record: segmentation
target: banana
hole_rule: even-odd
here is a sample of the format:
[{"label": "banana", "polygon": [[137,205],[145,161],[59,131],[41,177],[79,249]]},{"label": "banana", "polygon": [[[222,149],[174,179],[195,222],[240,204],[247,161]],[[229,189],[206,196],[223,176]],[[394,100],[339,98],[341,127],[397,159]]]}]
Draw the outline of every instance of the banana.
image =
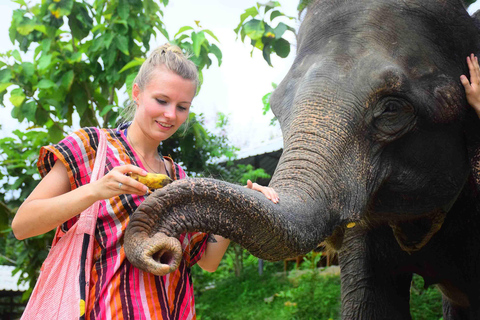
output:
[{"label": "banana", "polygon": [[149,173],[148,172],[146,176],[142,176],[138,174],[134,173],[127,173],[126,175],[141,183],[145,185],[150,189],[153,190],[161,188],[165,186],[173,181],[171,178],[166,175],[162,174]]}]

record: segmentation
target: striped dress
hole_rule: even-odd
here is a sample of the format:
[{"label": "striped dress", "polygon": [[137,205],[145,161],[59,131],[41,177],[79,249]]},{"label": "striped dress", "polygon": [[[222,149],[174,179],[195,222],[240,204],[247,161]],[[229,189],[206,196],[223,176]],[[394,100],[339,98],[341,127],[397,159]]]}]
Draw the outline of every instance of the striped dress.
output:
[{"label": "striped dress", "polygon": [[[124,194],[101,201],[96,226],[93,265],[90,282],[90,293],[86,314],[86,319],[161,319],[165,320],[196,319],[194,304],[193,287],[190,269],[201,257],[205,249],[208,236],[204,232],[181,234],[180,239],[184,252],[182,262],[177,270],[165,276],[159,277],[142,271],[132,266],[126,258],[122,244],[125,229],[131,215],[146,197]],[[72,190],[90,182],[89,177],[93,168],[98,141],[98,130],[103,130],[107,137],[107,153],[105,175],[116,166],[132,164],[145,169],[138,156],[128,142],[123,130],[84,128],[73,133],[55,145],[46,146],[41,149],[38,164],[39,171],[42,177],[48,173],[58,158],[66,166]],[[175,168],[175,179],[181,179],[186,176],[185,172],[169,158],[165,157]],[[76,217],[61,225],[64,232],[75,223]]]}]

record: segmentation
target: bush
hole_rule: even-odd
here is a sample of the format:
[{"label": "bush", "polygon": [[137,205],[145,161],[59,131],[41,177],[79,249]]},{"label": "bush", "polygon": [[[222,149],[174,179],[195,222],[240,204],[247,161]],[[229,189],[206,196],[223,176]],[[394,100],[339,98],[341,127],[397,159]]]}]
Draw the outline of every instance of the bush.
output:
[{"label": "bush", "polygon": [[[276,263],[266,263],[264,275],[259,277],[256,265],[250,265],[245,269],[243,277],[227,277],[223,275],[221,280],[215,280],[215,287],[207,290],[201,290],[197,287],[196,305],[198,320],[261,320],[265,319],[286,320],[308,320],[312,319],[329,320],[335,320],[340,319],[340,278],[338,273],[326,272],[318,273],[319,269],[296,270],[286,275],[283,271],[283,262]],[[435,287],[425,289],[423,280],[419,275],[414,275],[411,290],[411,314],[413,320],[437,320],[442,319],[442,308],[441,295]],[[324,271],[336,270],[334,266]],[[195,286],[197,286],[196,277],[194,277]],[[212,273],[210,280],[217,273]]]}]

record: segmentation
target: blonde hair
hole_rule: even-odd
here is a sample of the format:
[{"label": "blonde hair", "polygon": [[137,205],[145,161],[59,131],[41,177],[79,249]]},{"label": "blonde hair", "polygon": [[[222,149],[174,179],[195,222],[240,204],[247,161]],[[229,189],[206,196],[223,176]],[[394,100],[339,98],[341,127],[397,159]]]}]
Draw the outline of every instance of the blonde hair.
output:
[{"label": "blonde hair", "polygon": [[[148,84],[154,69],[163,65],[169,70],[187,80],[192,80],[195,84],[195,95],[197,90],[199,82],[197,67],[192,61],[188,60],[188,56],[183,53],[181,49],[177,46],[166,43],[153,51],[142,64],[139,71],[132,84],[132,87],[136,83],[142,92]],[[120,123],[124,123],[133,120],[136,110],[136,106],[134,101],[129,101],[128,105],[122,110]]]}]

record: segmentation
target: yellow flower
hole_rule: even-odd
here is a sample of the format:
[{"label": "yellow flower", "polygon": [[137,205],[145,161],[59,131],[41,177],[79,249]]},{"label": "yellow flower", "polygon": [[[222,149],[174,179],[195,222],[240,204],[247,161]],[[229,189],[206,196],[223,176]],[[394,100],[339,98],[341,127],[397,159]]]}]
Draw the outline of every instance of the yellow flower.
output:
[{"label": "yellow flower", "polygon": [[271,32],[268,32],[264,35],[268,38],[275,38],[275,34]]},{"label": "yellow flower", "polygon": [[60,16],[60,9],[58,9],[54,11],[51,11],[52,15],[53,15],[58,19]]}]

